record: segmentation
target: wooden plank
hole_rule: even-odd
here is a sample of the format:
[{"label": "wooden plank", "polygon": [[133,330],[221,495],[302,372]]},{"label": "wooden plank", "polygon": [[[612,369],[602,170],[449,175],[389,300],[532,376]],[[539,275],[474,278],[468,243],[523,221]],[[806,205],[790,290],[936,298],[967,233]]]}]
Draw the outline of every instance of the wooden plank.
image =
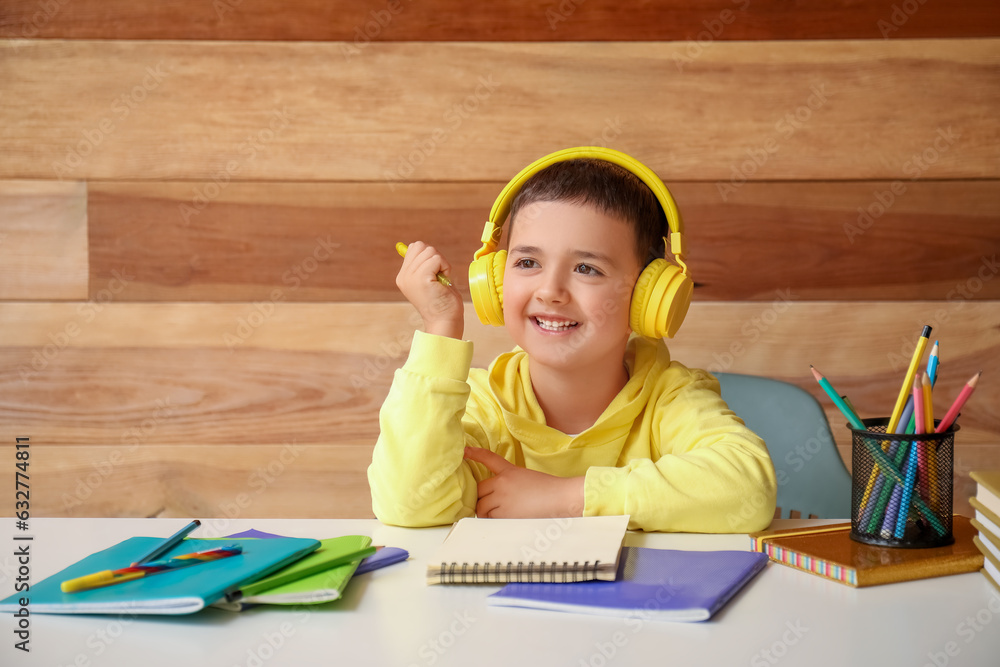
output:
[{"label": "wooden plank", "polygon": [[[97,516],[140,517],[151,516],[217,518],[205,527],[224,535],[226,519],[254,517],[373,518],[366,469],[371,460],[372,443],[327,445],[306,447],[292,443],[248,446],[183,444],[167,446],[106,446],[78,447],[54,444],[31,438],[31,464],[32,516]],[[0,448],[13,461],[13,446]]]},{"label": "wooden plank", "polygon": [[[403,363],[417,318],[408,304],[278,304],[270,314],[251,304],[107,304],[88,324],[74,304],[0,303],[0,327],[5,333],[0,394],[0,421],[21,426],[53,441],[100,445],[116,441],[169,402],[173,415],[148,436],[149,443],[274,444],[292,433],[303,443],[327,443],[332,438],[373,438],[377,433],[376,414],[395,369]],[[849,394],[863,417],[888,415],[922,324],[930,324],[942,346],[942,374],[936,390],[939,396],[953,396],[973,372],[983,368],[987,378],[1000,374],[1000,303],[993,301],[854,303],[776,301],[769,303],[695,303],[681,332],[670,344],[673,357],[694,368],[765,375],[799,384],[828,404],[808,372],[810,363],[822,370],[842,393]],[[1000,431],[996,385],[984,382],[972,399],[963,421],[962,441],[978,444],[992,443]],[[476,342],[475,363],[481,367],[512,345],[504,329],[482,327],[468,308],[466,335]],[[76,323],[76,335],[67,335],[68,323]]]},{"label": "wooden plank", "polygon": [[[400,184],[391,198],[381,183],[232,183],[210,204],[185,216],[182,207],[191,205],[195,188],[184,182],[97,182],[89,185],[91,299],[98,299],[120,275],[128,276],[115,301],[195,301],[274,300],[275,293],[284,301],[402,301],[393,279],[400,264],[391,240],[426,240],[439,248],[454,265],[454,282],[469,300],[466,267],[479,243],[481,225],[503,183],[436,183]],[[669,184],[685,219],[690,251],[688,260],[700,300],[771,301],[779,291],[800,300],[920,300],[953,298],[963,292],[976,301],[1000,299],[1000,281],[991,279],[1000,269],[1000,181],[910,181],[748,183],[722,199],[716,184],[681,182]]]},{"label": "wooden plank", "polygon": [[81,182],[35,181],[0,181],[0,299],[41,300],[83,299],[87,297],[88,265],[86,184]]},{"label": "wooden plank", "polygon": [[180,182],[90,183],[91,249],[91,286],[102,290],[117,272],[132,277],[118,296],[118,301],[255,301],[398,301],[403,299],[393,281],[401,261],[394,248],[394,240],[433,239],[433,243],[456,262],[456,282],[468,297],[466,264],[471,260],[491,205],[503,184],[400,184],[395,195],[388,197],[385,185],[369,183],[233,183],[213,203],[185,217],[182,207],[192,204],[192,185]]},{"label": "wooden plank", "polygon": [[33,0],[7,0],[0,9],[0,36],[13,37],[100,39],[340,40],[354,41],[361,49],[369,40],[416,41],[684,40],[825,39],[937,38],[1000,36],[1000,18],[994,4],[986,0],[963,0],[957,3],[898,2],[855,3],[847,0],[796,6],[794,12],[778,0],[694,0],[680,3],[676,0],[635,3],[625,8],[611,0],[569,0],[562,2],[503,0],[477,5],[474,10],[458,0],[385,0],[347,1],[299,0],[290,3],[271,0],[221,0],[211,3],[188,0],[140,5],[123,0],[58,0],[41,4]]},{"label": "wooden plank", "polygon": [[[0,79],[16,105],[0,106],[0,177],[82,179],[185,179],[210,201],[233,180],[378,181],[392,188],[402,181],[503,181],[540,155],[565,146],[609,143],[641,159],[666,180],[718,181],[737,189],[744,180],[949,179],[1000,177],[1000,41],[982,40],[799,41],[721,42],[686,63],[686,43],[373,43],[362,56],[344,62],[340,43],[49,41],[7,41],[0,45]],[[372,111],[359,114],[359,99]]]}]

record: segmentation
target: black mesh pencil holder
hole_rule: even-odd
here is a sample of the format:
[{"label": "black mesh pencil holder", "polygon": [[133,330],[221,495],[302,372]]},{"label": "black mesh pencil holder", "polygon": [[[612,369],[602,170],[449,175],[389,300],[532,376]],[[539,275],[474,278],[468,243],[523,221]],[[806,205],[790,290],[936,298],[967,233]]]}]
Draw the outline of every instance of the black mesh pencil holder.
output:
[{"label": "black mesh pencil holder", "polygon": [[889,418],[863,419],[867,431],[852,428],[852,516],[850,537],[855,541],[882,546],[909,548],[919,548],[943,546],[954,542],[952,530],[954,433],[960,428],[956,424],[942,434],[886,434]]}]

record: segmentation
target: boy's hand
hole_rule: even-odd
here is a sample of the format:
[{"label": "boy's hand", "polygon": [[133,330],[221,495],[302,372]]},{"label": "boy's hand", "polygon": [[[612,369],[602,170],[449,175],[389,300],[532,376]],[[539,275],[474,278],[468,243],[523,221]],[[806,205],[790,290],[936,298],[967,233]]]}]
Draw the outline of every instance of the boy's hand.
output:
[{"label": "boy's hand", "polygon": [[486,449],[466,446],[464,458],[484,465],[495,476],[484,480],[478,484],[478,501],[476,509],[477,516],[489,518],[540,518],[582,516],[584,503],[584,477],[563,478],[518,467],[496,454]]},{"label": "boy's hand", "polygon": [[427,333],[461,339],[464,331],[464,309],[461,296],[455,288],[444,285],[437,279],[437,273],[442,273],[450,278],[450,266],[436,249],[418,241],[409,245],[403,262],[396,279],[397,286],[410,303],[415,307],[423,319]]}]

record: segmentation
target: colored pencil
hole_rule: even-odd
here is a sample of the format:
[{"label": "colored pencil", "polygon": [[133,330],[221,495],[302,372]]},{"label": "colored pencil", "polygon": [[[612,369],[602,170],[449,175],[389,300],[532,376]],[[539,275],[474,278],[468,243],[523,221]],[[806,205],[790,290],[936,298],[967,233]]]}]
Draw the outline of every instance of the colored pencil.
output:
[{"label": "colored pencil", "polygon": [[983,371],[978,371],[965,385],[935,430],[936,433],[941,433],[947,430],[954,423],[958,416],[960,411],[975,389]]},{"label": "colored pencil", "polygon": [[[452,287],[452,284],[449,278],[439,271],[436,275],[437,280],[443,285],[448,287]],[[408,245],[401,242],[397,242],[395,247],[396,247],[397,252],[400,256],[405,258],[408,249]]]},{"label": "colored pencil", "polygon": [[[922,459],[920,442],[916,441],[912,443],[905,473],[906,476],[897,517],[894,535],[897,539],[903,539],[905,532],[906,522],[909,512],[909,507],[912,502],[918,467],[922,478],[924,474],[924,463]],[[924,429],[923,399],[922,388],[919,379],[914,378],[913,384],[914,410],[916,428],[915,434],[923,433]]]},{"label": "colored pencil", "polygon": [[936,380],[936,374],[939,361],[939,341],[935,341],[930,352],[926,371],[931,381],[932,387]]},{"label": "colored pencil", "polygon": [[[846,396],[842,397],[833,387],[821,372],[812,365],[810,365],[811,372],[818,383],[824,391],[831,399],[835,405],[855,429],[862,430],[867,430],[864,424],[849,404]],[[867,503],[868,497],[867,493],[863,499],[861,505],[862,514],[860,520],[862,527],[870,518],[871,512],[874,508],[874,503]],[[873,476],[875,472],[873,468]]]},{"label": "colored pencil", "polygon": [[928,342],[932,327],[925,325],[919,338],[908,368],[886,432],[894,432],[898,424],[907,399],[907,394],[909,394],[912,388],[917,369],[921,361]]},{"label": "colored pencil", "polygon": [[[939,504],[937,469],[937,458],[936,447],[925,441],[925,453],[927,460],[928,478],[926,483],[927,491],[926,497],[932,510],[936,512],[940,511]],[[931,433],[935,432],[933,408],[932,383],[926,371],[921,378],[924,403],[925,426],[924,433]]]},{"label": "colored pencil", "polygon": [[[923,389],[922,376],[915,377],[913,386],[914,400],[915,434],[933,432],[927,430],[926,421],[926,395]],[[918,476],[916,482],[920,494],[925,500],[929,499],[929,492],[928,483],[929,475],[927,445],[926,441],[916,441],[918,465]]]},{"label": "colored pencil", "polygon": [[[869,527],[869,532],[875,532],[878,523],[882,522],[881,535],[887,539],[891,536],[895,525],[896,517],[902,493],[902,486],[881,477],[873,490],[873,495],[878,497],[873,510]],[[893,440],[887,453],[896,467],[905,470],[904,462],[906,461],[910,441]],[[911,418],[904,429],[902,419],[897,429],[897,434],[908,434],[913,432],[913,422]],[[912,415],[912,399],[907,405]],[[883,482],[879,494],[879,481]]]},{"label": "colored pencil", "polygon": [[[882,517],[883,522],[881,530],[882,536],[887,538],[892,535],[896,521],[898,508],[902,493],[902,487],[891,483],[881,485],[877,482],[873,494],[879,497],[874,510],[865,514],[871,516],[868,531],[875,532],[874,524]],[[911,393],[908,399],[895,433],[913,434],[915,430],[915,421],[913,417],[913,398]],[[893,441],[888,454],[897,467],[902,467],[911,443],[906,441]],[[936,342],[929,360],[927,373],[930,377],[931,387],[936,383],[936,365],[938,345]],[[932,456],[929,460],[932,481],[936,479],[936,457]],[[925,400],[925,416],[928,412],[929,401]],[[936,486],[932,485],[932,494],[937,492]],[[940,508],[932,505],[932,509],[937,512]],[[930,423],[934,424],[932,414]],[[881,486],[881,495],[877,490]],[[931,426],[928,432],[934,431]]]},{"label": "colored pencil", "polygon": [[835,390],[826,378],[814,367],[810,365],[812,373],[817,381],[841,412],[856,429],[863,430],[867,429],[860,419]]},{"label": "colored pencil", "polygon": [[162,572],[205,563],[237,555],[242,553],[242,547],[238,545],[229,545],[205,551],[183,554],[168,559],[141,564],[115,570],[107,570],[61,582],[61,590],[65,593],[73,593],[134,580]]},{"label": "colored pencil", "polygon": [[[907,396],[911,391],[913,380],[929,339],[932,327],[925,325],[918,340],[889,422],[886,429],[886,433],[896,433],[907,400]],[[874,468],[870,475],[862,498],[861,507],[866,508],[871,497],[873,488],[877,479],[877,472]],[[889,441],[883,441],[882,447],[883,451],[889,449]]]},{"label": "colored pencil", "polygon": [[202,524],[199,520],[195,519],[174,534],[163,541],[141,557],[132,563],[133,566],[141,564],[159,557],[181,542],[181,540]]}]

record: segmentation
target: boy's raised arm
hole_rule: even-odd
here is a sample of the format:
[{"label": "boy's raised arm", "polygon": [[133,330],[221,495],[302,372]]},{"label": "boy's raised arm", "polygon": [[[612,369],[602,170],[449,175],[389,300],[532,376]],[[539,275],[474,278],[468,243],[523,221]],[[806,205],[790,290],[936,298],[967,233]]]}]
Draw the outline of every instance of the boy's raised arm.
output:
[{"label": "boy's raised arm", "polygon": [[472,354],[472,343],[416,331],[408,360],[396,373],[388,395],[380,411],[380,433],[368,472],[374,513],[383,523],[412,527],[448,524],[474,513],[477,500],[477,485],[470,467],[463,459],[466,441],[462,420],[470,390],[467,380]]}]

